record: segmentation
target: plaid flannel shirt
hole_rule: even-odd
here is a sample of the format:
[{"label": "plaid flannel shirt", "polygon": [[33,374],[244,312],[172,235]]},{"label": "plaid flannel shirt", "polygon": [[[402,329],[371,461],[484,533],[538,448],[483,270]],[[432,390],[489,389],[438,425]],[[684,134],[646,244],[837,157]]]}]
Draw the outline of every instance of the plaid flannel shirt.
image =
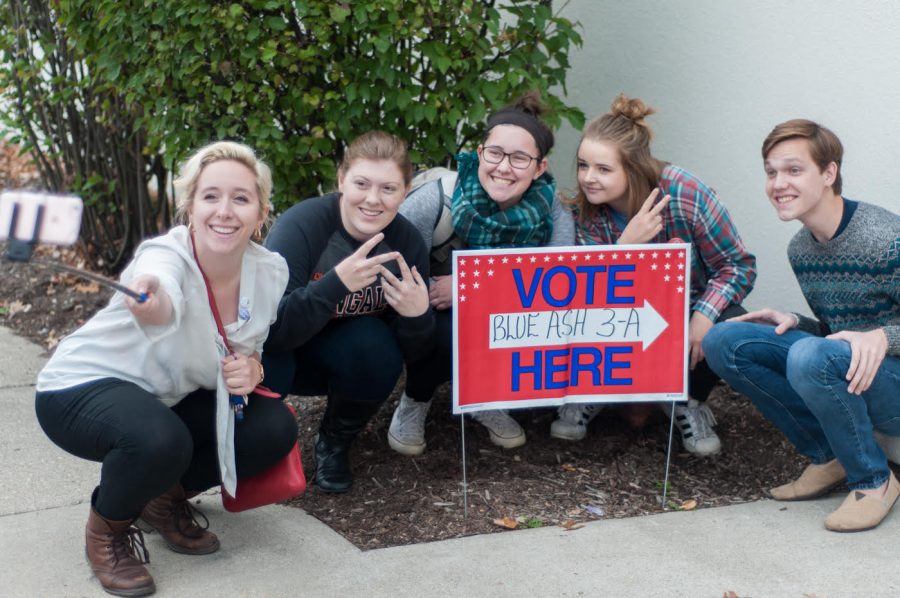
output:
[{"label": "plaid flannel shirt", "polygon": [[[718,201],[714,190],[686,171],[676,166],[666,165],[659,178],[660,198],[666,194],[672,196],[668,206],[663,210],[664,228],[651,242],[664,243],[676,238],[692,244],[691,261],[691,310],[700,312],[715,322],[723,310],[730,304],[740,304],[752,289],[757,274],[755,257],[747,251],[725,207]],[[579,245],[616,244],[623,231],[615,223],[607,205],[602,205],[591,222],[580,223],[576,213],[576,241]]]}]

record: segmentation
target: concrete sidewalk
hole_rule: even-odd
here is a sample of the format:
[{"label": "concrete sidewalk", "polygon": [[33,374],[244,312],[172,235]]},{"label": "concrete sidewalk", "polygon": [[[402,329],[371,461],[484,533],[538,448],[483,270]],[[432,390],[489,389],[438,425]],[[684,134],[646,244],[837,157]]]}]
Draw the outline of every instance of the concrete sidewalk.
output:
[{"label": "concrete sidewalk", "polygon": [[[837,534],[825,531],[821,521],[843,499],[841,495],[804,503],[759,502],[722,508],[595,522],[573,532],[551,527],[362,552],[300,509],[274,506],[234,515],[223,510],[218,496],[211,494],[202,497],[201,506],[222,543],[221,551],[209,556],[182,556],[168,550],[156,534],[146,536],[158,596],[383,596],[388,597],[451,596],[486,597],[572,596],[719,598],[729,589],[743,598],[900,596],[900,513],[893,513],[878,529],[861,534]],[[84,560],[84,527],[88,510],[87,499],[98,478],[100,466],[71,457],[48,441],[40,429],[33,414],[34,378],[45,360],[42,349],[0,327],[0,412],[3,418],[0,446],[4,469],[0,500],[0,596],[104,596]]]}]

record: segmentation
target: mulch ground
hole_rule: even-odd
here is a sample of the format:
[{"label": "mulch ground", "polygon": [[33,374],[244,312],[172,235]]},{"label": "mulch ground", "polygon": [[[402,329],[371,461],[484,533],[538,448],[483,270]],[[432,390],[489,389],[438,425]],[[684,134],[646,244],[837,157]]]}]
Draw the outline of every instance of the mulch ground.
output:
[{"label": "mulch ground", "polygon": [[[505,450],[492,445],[484,428],[466,417],[465,444],[468,516],[464,504],[460,416],[452,416],[448,386],[435,398],[426,427],[427,450],[421,457],[411,458],[393,452],[387,445],[386,435],[399,390],[357,440],[352,452],[355,480],[354,490],[344,496],[320,493],[312,483],[306,495],[291,502],[335,529],[361,548],[376,548],[503,531],[506,525],[519,528],[553,525],[575,528],[581,523],[595,519],[637,516],[674,509],[721,506],[763,499],[767,489],[798,476],[806,463],[746,399],[721,385],[710,399],[724,448],[719,456],[700,459],[682,451],[675,439],[670,464],[666,505],[661,505],[670,420],[660,412],[654,414],[641,431],[630,428],[617,408],[606,408],[591,424],[587,439],[574,443],[549,438],[554,409],[523,410],[512,413],[526,431],[527,443],[519,449]],[[290,397],[300,414],[302,447],[307,478],[313,480],[312,440],[325,405],[324,398]]]},{"label": "mulch ground", "polygon": [[[607,408],[592,422],[587,439],[573,444],[548,437],[554,414],[550,409],[523,410],[512,413],[525,429],[529,441],[521,448],[507,451],[491,445],[486,430],[466,417],[465,454],[468,501],[464,501],[460,417],[452,415],[448,386],[435,397],[426,427],[427,450],[422,457],[410,458],[394,453],[387,445],[386,435],[399,389],[356,441],[352,453],[355,478],[354,490],[341,496],[321,493],[314,486],[312,440],[326,403],[322,397],[288,397],[298,410],[301,449],[310,486],[307,494],[289,503],[310,513],[364,550],[478,534],[502,532],[514,527],[562,526],[572,529],[589,520],[637,516],[669,510],[714,507],[757,500],[766,496],[767,489],[798,476],[806,463],[745,398],[720,385],[710,399],[724,448],[721,455],[701,460],[682,451],[676,439],[672,453],[666,504],[661,504],[670,420],[657,410],[640,431],[631,428],[617,408]],[[94,284],[29,264],[3,262],[0,289],[0,324],[50,349],[107,302],[110,292]],[[43,257],[79,264],[76,253],[44,252]]]}]

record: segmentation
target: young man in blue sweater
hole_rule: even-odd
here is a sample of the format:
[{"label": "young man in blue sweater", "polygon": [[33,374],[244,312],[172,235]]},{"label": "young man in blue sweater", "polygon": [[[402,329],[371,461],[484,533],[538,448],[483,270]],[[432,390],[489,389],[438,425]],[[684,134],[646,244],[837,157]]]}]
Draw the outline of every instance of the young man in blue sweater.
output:
[{"label": "young man in blue sweater", "polygon": [[763,143],[762,152],[767,177],[766,192],[781,221],[799,220],[804,226],[790,241],[788,259],[815,318],[768,309],[752,312],[715,326],[702,343],[710,367],[735,389],[747,396],[811,463],[797,480],[770,490],[775,500],[803,500],[821,496],[845,480],[851,491],[840,507],[824,520],[827,530],[849,532],[874,528],[885,518],[900,494],[900,486],[875,438],[875,431],[900,437],[900,216],[882,208],[842,197],[840,167],[844,149],[834,132],[811,121],[796,119],[777,125]]}]

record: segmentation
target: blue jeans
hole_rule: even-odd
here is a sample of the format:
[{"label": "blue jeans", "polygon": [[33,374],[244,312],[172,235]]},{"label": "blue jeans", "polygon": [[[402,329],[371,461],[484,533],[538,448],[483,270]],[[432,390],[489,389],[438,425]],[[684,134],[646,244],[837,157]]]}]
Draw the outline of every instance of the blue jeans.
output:
[{"label": "blue jeans", "polygon": [[846,470],[850,489],[868,489],[880,487],[891,474],[884,453],[876,443],[873,433],[875,429],[888,435],[900,435],[900,359],[888,356],[884,359],[869,389],[861,395],[848,393],[846,376],[852,356],[848,342],[827,339],[796,330],[776,336],[773,326],[741,322],[726,322],[715,325],[703,340],[703,350],[710,367],[733,388],[748,397],[765,417],[778,427],[798,450],[819,465],[836,457]]}]

